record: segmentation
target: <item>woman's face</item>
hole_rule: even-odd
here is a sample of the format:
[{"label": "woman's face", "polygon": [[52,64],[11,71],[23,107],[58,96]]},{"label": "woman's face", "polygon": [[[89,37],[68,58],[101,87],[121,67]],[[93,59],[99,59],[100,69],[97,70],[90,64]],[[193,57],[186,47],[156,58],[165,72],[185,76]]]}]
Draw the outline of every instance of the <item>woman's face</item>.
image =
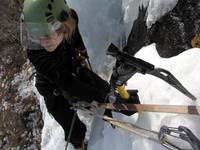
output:
[{"label": "woman's face", "polygon": [[42,37],[35,39],[31,39],[32,41],[39,44],[43,47],[49,52],[53,52],[58,46],[62,41],[64,37],[64,34],[60,34],[62,33],[58,34],[57,32],[56,32],[52,33],[52,34],[48,36]]}]

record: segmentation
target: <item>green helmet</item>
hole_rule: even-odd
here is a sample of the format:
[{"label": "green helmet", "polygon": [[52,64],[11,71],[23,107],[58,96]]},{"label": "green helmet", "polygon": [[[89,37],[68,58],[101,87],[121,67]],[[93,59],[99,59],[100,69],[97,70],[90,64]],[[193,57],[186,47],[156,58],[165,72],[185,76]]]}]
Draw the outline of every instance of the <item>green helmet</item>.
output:
[{"label": "green helmet", "polygon": [[23,21],[28,32],[31,36],[35,38],[43,36],[47,36],[54,32],[61,27],[63,21],[65,21],[68,17],[70,10],[65,0],[25,0],[23,8],[22,17],[21,15],[22,21]]}]

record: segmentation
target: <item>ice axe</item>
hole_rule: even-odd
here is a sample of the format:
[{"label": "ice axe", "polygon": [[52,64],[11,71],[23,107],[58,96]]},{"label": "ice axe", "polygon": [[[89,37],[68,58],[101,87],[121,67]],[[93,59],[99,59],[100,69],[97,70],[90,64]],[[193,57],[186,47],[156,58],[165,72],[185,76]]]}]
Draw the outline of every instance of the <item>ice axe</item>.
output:
[{"label": "ice axe", "polygon": [[[116,58],[119,61],[127,66],[136,68],[136,70],[133,70],[139,73],[145,74],[149,74],[159,78],[163,80],[175,88],[188,97],[193,100],[196,100],[196,97],[192,94],[176,79],[174,75],[167,70],[166,70],[162,68],[156,67],[152,64],[143,60],[130,55],[128,53],[120,51],[114,44],[112,44],[108,47],[107,52],[107,54],[112,56]],[[129,74],[127,80],[130,78]],[[133,73],[129,72],[130,75]]]}]

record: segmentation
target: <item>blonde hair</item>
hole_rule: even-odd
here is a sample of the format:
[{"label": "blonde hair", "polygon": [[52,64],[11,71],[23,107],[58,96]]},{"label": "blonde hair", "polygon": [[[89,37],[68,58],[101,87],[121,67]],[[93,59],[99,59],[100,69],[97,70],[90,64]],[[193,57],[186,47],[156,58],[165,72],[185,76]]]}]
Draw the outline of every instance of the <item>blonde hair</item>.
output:
[{"label": "blonde hair", "polygon": [[65,34],[64,35],[65,40],[70,42],[71,39],[75,31],[77,22],[71,15],[71,11],[69,14],[69,16],[66,21],[64,21],[62,25],[57,31],[57,33],[61,34]]}]

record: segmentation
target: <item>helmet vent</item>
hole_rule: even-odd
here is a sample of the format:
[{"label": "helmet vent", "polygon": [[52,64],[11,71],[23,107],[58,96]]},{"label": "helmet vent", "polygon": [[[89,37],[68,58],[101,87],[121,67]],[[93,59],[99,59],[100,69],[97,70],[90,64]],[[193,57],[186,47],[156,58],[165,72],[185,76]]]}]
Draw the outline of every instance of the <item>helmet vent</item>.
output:
[{"label": "helmet vent", "polygon": [[52,10],[52,5],[50,4],[48,4],[47,8],[50,10]]},{"label": "helmet vent", "polygon": [[55,18],[54,16],[51,16],[47,18],[47,22],[51,23],[52,22],[56,19]]}]

